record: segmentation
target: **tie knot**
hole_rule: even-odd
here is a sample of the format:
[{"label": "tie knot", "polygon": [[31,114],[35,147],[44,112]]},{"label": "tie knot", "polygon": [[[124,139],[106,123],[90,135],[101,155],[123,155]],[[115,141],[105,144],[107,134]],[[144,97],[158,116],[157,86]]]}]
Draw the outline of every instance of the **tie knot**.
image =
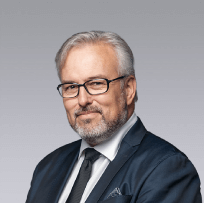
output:
[{"label": "tie knot", "polygon": [[90,161],[92,164],[99,158],[100,154],[100,153],[93,148],[88,148],[86,149],[85,150],[85,159]]}]

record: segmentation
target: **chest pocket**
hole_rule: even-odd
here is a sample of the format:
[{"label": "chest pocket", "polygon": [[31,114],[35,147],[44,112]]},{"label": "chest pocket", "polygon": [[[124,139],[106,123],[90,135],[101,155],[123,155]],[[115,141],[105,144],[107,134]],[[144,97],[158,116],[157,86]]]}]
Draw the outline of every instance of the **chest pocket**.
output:
[{"label": "chest pocket", "polygon": [[131,200],[132,196],[128,195],[120,195],[118,196],[109,198],[103,201],[99,201],[98,203],[129,203]]}]

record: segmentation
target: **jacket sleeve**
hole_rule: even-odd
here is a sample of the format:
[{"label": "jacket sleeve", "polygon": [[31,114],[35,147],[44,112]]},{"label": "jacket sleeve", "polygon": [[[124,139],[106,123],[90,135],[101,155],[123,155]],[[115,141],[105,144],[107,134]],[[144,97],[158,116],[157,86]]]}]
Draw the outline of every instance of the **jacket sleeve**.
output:
[{"label": "jacket sleeve", "polygon": [[147,178],[144,184],[136,201],[136,203],[202,203],[201,195],[200,190],[200,181],[196,170],[193,165],[185,155],[178,153],[170,156],[166,158],[156,165],[152,171]]},{"label": "jacket sleeve", "polygon": [[24,203],[31,203],[33,198],[33,194],[35,194],[37,190],[37,187],[33,186],[35,181],[35,179],[38,169],[39,164],[38,164],[35,169],[33,175],[31,182],[29,191],[27,197],[26,202]]}]

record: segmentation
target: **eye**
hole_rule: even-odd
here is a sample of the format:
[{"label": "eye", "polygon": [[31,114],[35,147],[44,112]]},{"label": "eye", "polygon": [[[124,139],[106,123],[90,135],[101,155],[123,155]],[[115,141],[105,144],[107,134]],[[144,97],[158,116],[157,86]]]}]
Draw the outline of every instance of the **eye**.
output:
[{"label": "eye", "polygon": [[67,84],[63,85],[63,90],[66,91],[72,91],[77,89],[77,85],[71,84]]},{"label": "eye", "polygon": [[97,90],[101,90],[107,87],[106,81],[102,79],[98,79],[100,80],[95,80],[89,81],[86,85],[86,86],[89,90],[90,92],[94,94],[94,93],[98,93],[96,92],[92,92],[93,89],[94,91]]},{"label": "eye", "polygon": [[66,88],[68,89],[75,89],[76,87],[76,85],[71,85]]},{"label": "eye", "polygon": [[102,79],[98,79],[100,80],[94,80],[89,82],[88,85],[91,86],[101,86],[106,85],[106,81]]},{"label": "eye", "polygon": [[102,85],[104,83],[97,81],[94,82],[93,81],[91,85],[96,85],[94,86]]}]

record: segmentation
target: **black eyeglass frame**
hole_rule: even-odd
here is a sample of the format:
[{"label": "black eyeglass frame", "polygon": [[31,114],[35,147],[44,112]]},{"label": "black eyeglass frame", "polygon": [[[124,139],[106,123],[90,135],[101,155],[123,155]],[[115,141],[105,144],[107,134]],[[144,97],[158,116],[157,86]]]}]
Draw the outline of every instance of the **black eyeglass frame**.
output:
[{"label": "black eyeglass frame", "polygon": [[[91,95],[97,95],[105,93],[109,90],[109,83],[110,83],[117,80],[125,78],[127,75],[123,75],[125,76],[121,76],[117,78],[110,80],[109,80],[105,78],[101,78],[93,79],[89,80],[82,84],[72,83],[63,83],[58,85],[57,88],[58,91],[60,95],[61,96],[64,98],[73,98],[78,96],[79,94],[79,90],[81,86],[83,86],[87,92]],[[107,90],[104,92],[96,94],[91,94],[86,87],[85,84],[93,80],[100,80],[102,79],[106,80],[107,84]],[[73,84],[78,86],[78,91],[77,95],[73,97],[63,97],[62,94],[60,92],[59,88],[63,85],[65,84]]]}]

